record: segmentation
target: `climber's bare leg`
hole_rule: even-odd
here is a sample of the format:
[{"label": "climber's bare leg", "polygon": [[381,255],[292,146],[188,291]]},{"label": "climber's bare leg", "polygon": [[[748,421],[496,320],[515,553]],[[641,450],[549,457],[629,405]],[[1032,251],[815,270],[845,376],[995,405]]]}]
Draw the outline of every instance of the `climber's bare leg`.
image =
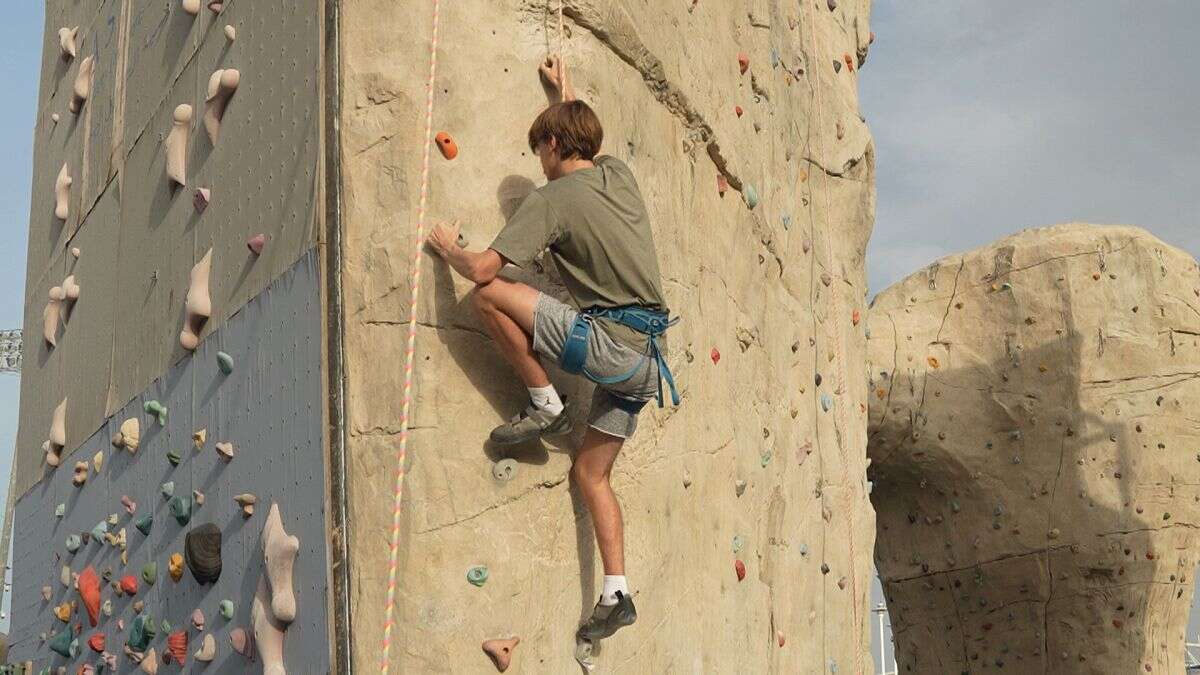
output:
[{"label": "climber's bare leg", "polygon": [[474,304],[484,326],[526,387],[544,387],[550,384],[547,373],[538,360],[533,350],[532,341],[533,326],[539,291],[527,285],[498,277],[487,283],[475,286]]},{"label": "climber's bare leg", "polygon": [[575,457],[571,472],[592,518],[595,534],[600,551],[605,575],[624,576],[623,525],[621,509],[610,484],[612,466],[623,445],[624,439],[604,433],[589,426]]}]

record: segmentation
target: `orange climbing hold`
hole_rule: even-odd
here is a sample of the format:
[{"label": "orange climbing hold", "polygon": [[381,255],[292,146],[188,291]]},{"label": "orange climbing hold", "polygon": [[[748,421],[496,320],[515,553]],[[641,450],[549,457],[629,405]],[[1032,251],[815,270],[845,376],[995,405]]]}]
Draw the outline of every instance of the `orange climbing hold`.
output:
[{"label": "orange climbing hold", "polygon": [[119,585],[123,593],[130,595],[135,595],[138,591],[138,582],[136,577],[132,575],[126,575],[120,579]]},{"label": "orange climbing hold", "polygon": [[88,638],[87,644],[95,652],[100,653],[105,651],[106,643],[106,639],[104,633],[96,633]]},{"label": "orange climbing hold", "polygon": [[458,153],[458,149],[456,144],[447,132],[442,131],[437,133],[435,137],[436,143],[444,158],[448,160],[452,160],[456,158]]},{"label": "orange climbing hold", "polygon": [[859,325],[861,317],[859,310],[855,309],[852,313],[852,324],[855,326]]},{"label": "orange climbing hold", "polygon": [[98,624],[98,618],[100,606],[100,581],[93,567],[89,565],[80,573],[77,583],[77,588],[88,615],[90,625],[95,628]]},{"label": "orange climbing hold", "polygon": [[843,58],[846,65],[849,71],[853,72],[854,68],[854,63],[851,57],[848,53],[844,53]]},{"label": "orange climbing hold", "polygon": [[936,369],[940,367],[940,363],[936,357],[931,356],[927,358],[929,366]]},{"label": "orange climbing hold", "polygon": [[748,69],[750,61],[748,56],[744,53],[739,53],[738,57],[739,69],[741,74],[745,74]]}]

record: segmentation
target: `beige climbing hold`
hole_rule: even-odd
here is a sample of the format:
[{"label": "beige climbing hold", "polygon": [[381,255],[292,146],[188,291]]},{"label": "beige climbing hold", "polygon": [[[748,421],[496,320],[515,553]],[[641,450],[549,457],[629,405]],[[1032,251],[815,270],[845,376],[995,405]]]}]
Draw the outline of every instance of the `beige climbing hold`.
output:
[{"label": "beige climbing hold", "polygon": [[64,398],[56,407],[53,412],[49,434],[49,440],[51,444],[56,446],[61,449],[66,443],[66,431],[65,427],[66,413],[68,398]]},{"label": "beige climbing hold", "polygon": [[57,176],[54,189],[55,195],[55,218],[65,221],[69,215],[69,198],[70,188],[73,182],[68,165],[64,163]]},{"label": "beige climbing hold", "polygon": [[155,648],[151,647],[145,654],[140,664],[140,669],[149,675],[156,675],[159,666],[157,653]]},{"label": "beige climbing hold", "polygon": [[70,587],[72,582],[72,574],[69,566],[65,565],[61,568],[60,575],[60,583],[65,587]]},{"label": "beige climbing hold", "polygon": [[58,36],[61,55],[64,60],[69,60],[77,57],[77,42],[79,27],[71,28],[62,27],[58,31]]},{"label": "beige climbing hold", "polygon": [[61,316],[61,301],[52,296],[43,310],[43,336],[46,343],[51,347],[55,347],[56,343],[58,328]]},{"label": "beige climbing hold", "polygon": [[84,103],[89,98],[90,94],[94,69],[94,61],[92,56],[88,56],[81,61],[77,75],[73,86],[72,97],[67,108],[73,113],[78,114]]},{"label": "beige climbing hold", "polygon": [[186,168],[188,139],[193,113],[192,105],[187,104],[180,104],[173,110],[173,125],[166,142],[167,164],[166,172],[169,178],[181,186],[186,184]]},{"label": "beige climbing hold", "polygon": [[234,497],[234,501],[242,508],[243,517],[248,518],[254,514],[254,507],[257,502],[257,498],[255,495],[248,493],[242,493]]},{"label": "beige climbing hold", "polygon": [[74,247],[70,249],[71,255],[76,259],[80,259],[81,252],[80,248]]},{"label": "beige climbing hold", "polygon": [[52,593],[52,586],[42,586],[42,595],[43,599],[47,601],[51,599]]},{"label": "beige climbing hold", "polygon": [[202,449],[206,441],[207,433],[207,429],[202,429],[193,433],[193,441],[196,449],[198,450]]},{"label": "beige climbing hold", "polygon": [[209,278],[211,269],[212,249],[210,248],[199,262],[193,267],[190,277],[190,283],[185,302],[185,320],[183,330],[180,335],[180,344],[187,350],[195,350],[199,344],[200,332],[205,322],[211,315],[211,298],[209,292]]},{"label": "beige climbing hold", "polygon": [[80,297],[81,289],[75,279],[75,275],[67,275],[60,287],[62,296],[60,299],[73,302]]},{"label": "beige climbing hold", "polygon": [[121,424],[119,432],[112,437],[112,445],[116,447],[123,447],[131,453],[136,453],[140,442],[140,423],[138,418],[131,418],[126,420]]},{"label": "beige climbing hold", "polygon": [[56,124],[60,121],[60,115],[57,113],[52,113],[51,116],[52,121]]},{"label": "beige climbing hold", "polygon": [[296,602],[293,587],[293,572],[294,562],[299,550],[300,541],[296,536],[290,535],[284,530],[278,504],[272,503],[263,528],[262,541],[266,574],[271,590],[271,613],[279,621],[285,624],[291,623],[295,619],[296,611]]},{"label": "beige climbing hold", "polygon": [[193,16],[198,15],[201,7],[201,0],[182,0],[182,7],[183,11]]},{"label": "beige climbing hold", "polygon": [[232,43],[236,40],[236,30],[234,26],[230,25],[226,25],[224,28],[224,33],[228,41]]},{"label": "beige climbing hold", "polygon": [[[104,462],[104,454],[102,450],[94,454],[92,460],[92,465],[95,473],[99,475]],[[115,516],[113,518],[115,522]]]},{"label": "beige climbing hold", "polygon": [[235,450],[233,444],[229,442],[219,442],[215,444],[215,448],[219,456],[226,462],[231,461],[235,455]]},{"label": "beige climbing hold", "polygon": [[89,467],[88,463],[84,461],[80,461],[75,464],[72,481],[75,486],[79,487],[85,484],[87,480]]},{"label": "beige climbing hold", "polygon": [[224,69],[216,71],[211,75],[207,92],[203,123],[213,146],[217,143],[220,127],[229,100],[238,88],[240,81],[240,72],[235,69]]},{"label": "beige climbing hold", "polygon": [[200,662],[209,662],[213,661],[216,655],[216,643],[214,638],[211,633],[204,636],[201,646],[194,654],[195,659]]},{"label": "beige climbing hold", "polygon": [[199,489],[193,489],[193,502],[197,507],[203,505],[205,501],[205,495]]},{"label": "beige climbing hold", "polygon": [[265,574],[260,577],[251,608],[251,620],[254,642],[263,665],[263,675],[287,675],[283,659],[283,642],[285,626],[279,623],[271,610],[271,601],[267,578]]}]

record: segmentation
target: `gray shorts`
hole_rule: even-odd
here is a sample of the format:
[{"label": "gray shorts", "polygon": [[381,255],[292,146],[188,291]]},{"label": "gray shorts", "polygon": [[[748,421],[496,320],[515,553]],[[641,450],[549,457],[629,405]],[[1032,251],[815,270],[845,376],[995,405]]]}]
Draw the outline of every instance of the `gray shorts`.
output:
[{"label": "gray shorts", "polygon": [[[585,369],[598,377],[611,377],[625,374],[640,363],[638,370],[628,380],[610,385],[596,385],[588,418],[589,426],[609,435],[629,439],[637,428],[637,415],[622,409],[612,398],[617,397],[633,401],[648,401],[655,398],[658,391],[659,375],[657,363],[651,358],[626,345],[615,340],[599,325],[594,323],[589,335]],[[568,336],[579,312],[572,307],[542,292],[538,299],[534,319],[533,347],[536,352],[558,363]]]}]

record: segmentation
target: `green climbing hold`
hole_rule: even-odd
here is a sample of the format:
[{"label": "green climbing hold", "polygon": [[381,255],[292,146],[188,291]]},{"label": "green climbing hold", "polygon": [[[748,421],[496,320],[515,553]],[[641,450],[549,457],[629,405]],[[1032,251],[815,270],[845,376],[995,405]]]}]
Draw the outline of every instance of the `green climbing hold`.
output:
[{"label": "green climbing hold", "polygon": [[152,618],[146,615],[138,615],[132,620],[130,635],[126,643],[133,651],[140,652],[144,652],[157,633]]},{"label": "green climbing hold", "polygon": [[145,583],[151,586],[155,584],[157,579],[157,564],[153,561],[145,564],[142,568],[141,575]]},{"label": "green climbing hold", "polygon": [[172,627],[170,623],[164,618],[161,623],[162,632],[167,633],[171,631]]},{"label": "green climbing hold", "polygon": [[746,184],[744,192],[745,201],[750,209],[754,209],[759,203],[759,197],[757,192],[753,185]]},{"label": "green climbing hold", "polygon": [[181,526],[187,525],[190,521],[192,512],[192,497],[174,496],[169,500],[169,508],[172,515]]},{"label": "green climbing hold", "polygon": [[68,536],[65,543],[66,549],[73,554],[81,547],[82,543],[80,536],[76,534]]},{"label": "green climbing hold", "polygon": [[104,535],[108,531],[108,527],[106,521],[100,521],[97,525],[93,527],[90,533],[92,538],[96,539],[98,542],[102,540]]},{"label": "green climbing hold", "polygon": [[174,466],[178,466],[181,460],[181,454],[177,449],[173,449],[167,452],[167,457],[168,461]]},{"label": "green climbing hold", "polygon": [[70,658],[74,655],[71,652],[71,642],[75,639],[75,635],[73,625],[69,623],[65,627],[49,641],[48,645],[51,650],[62,656]]},{"label": "green climbing hold", "polygon": [[175,486],[173,481],[169,481],[162,484],[160,489],[163,496],[168,499],[174,495]]},{"label": "green climbing hold", "polygon": [[223,374],[228,375],[232,373],[233,369],[233,360],[230,355],[222,351],[218,351],[216,356],[218,367]]},{"label": "green climbing hold", "polygon": [[467,580],[472,584],[478,587],[482,587],[485,584],[489,577],[489,572],[487,566],[477,566],[469,569],[467,573]]},{"label": "green climbing hold", "polygon": [[168,411],[166,407],[156,400],[145,401],[143,408],[145,413],[155,415],[157,421],[160,426],[164,426],[166,422]]},{"label": "green climbing hold", "polygon": [[137,519],[134,524],[136,528],[144,535],[148,536],[151,530],[153,519],[151,514],[147,514]]},{"label": "green climbing hold", "polygon": [[[55,515],[57,518],[61,518],[65,516],[65,504],[59,503],[55,508]],[[1200,459],[1200,457],[1197,458]]]},{"label": "green climbing hold", "polygon": [[235,612],[235,605],[230,599],[223,599],[219,605],[219,611],[222,617],[230,621],[233,617]]},{"label": "green climbing hold", "polygon": [[773,456],[773,452],[769,449],[764,449],[760,454],[760,465],[764,468],[769,464]]}]

